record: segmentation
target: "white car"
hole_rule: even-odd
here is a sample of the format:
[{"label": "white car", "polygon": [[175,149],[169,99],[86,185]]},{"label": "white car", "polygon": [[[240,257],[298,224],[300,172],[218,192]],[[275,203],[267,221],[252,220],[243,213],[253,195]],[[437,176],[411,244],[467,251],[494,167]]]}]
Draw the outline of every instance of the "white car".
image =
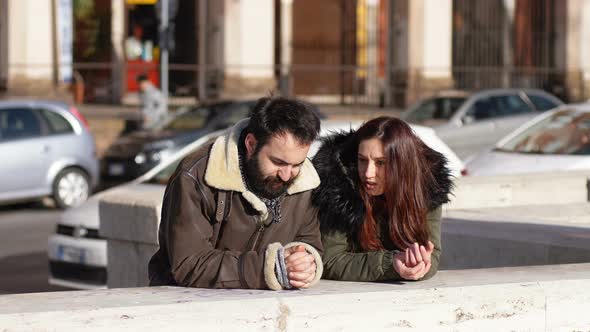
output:
[{"label": "white car", "polygon": [[[108,190],[91,197],[87,202],[80,206],[64,213],[57,227],[56,233],[49,238],[48,245],[48,252],[50,267],[49,283],[70,288],[87,289],[106,288],[107,276],[107,243],[98,235],[99,221],[99,200],[103,195],[118,190],[142,192],[151,191],[159,191],[163,194],[166,183],[178,164],[184,157],[215,136],[219,135],[221,131],[210,134],[185,147],[166,161],[161,163],[146,174],[132,182]],[[436,135],[432,129],[419,126],[412,126],[417,135],[429,146],[445,155],[449,161],[449,165],[453,175],[460,176],[463,169],[463,164],[459,159]],[[322,120],[322,131],[319,136],[324,136],[336,131],[345,131],[358,128],[363,121],[344,121]],[[321,143],[315,141],[310,149],[309,156],[313,156]]]},{"label": "white car", "polygon": [[577,170],[590,170],[590,104],[578,104],[574,105],[564,105],[541,115],[528,122],[498,142],[493,149],[482,153],[466,163],[466,170],[469,175],[493,175]]}]

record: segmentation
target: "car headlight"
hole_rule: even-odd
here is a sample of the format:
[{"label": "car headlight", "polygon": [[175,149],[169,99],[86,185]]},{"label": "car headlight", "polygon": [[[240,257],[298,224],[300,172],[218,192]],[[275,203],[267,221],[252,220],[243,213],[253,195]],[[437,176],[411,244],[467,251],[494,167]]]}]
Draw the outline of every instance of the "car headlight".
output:
[{"label": "car headlight", "polygon": [[142,164],[148,162],[159,162],[164,159],[168,157],[171,153],[169,150],[162,150],[160,151],[156,150],[154,151],[147,151],[139,153],[135,156],[134,160],[136,164]]},{"label": "car headlight", "polygon": [[146,162],[147,161],[147,157],[145,153],[142,152],[142,153],[137,154],[134,159],[135,163],[138,164],[142,164]]},{"label": "car headlight", "polygon": [[155,161],[160,161],[162,157],[162,155],[160,151],[157,151],[153,152],[149,155],[150,159],[150,160]]},{"label": "car headlight", "polygon": [[163,149],[165,150],[157,151],[153,151],[150,153],[148,153],[148,156],[149,160],[156,161],[160,161],[165,159],[169,157],[172,153],[170,149]]}]

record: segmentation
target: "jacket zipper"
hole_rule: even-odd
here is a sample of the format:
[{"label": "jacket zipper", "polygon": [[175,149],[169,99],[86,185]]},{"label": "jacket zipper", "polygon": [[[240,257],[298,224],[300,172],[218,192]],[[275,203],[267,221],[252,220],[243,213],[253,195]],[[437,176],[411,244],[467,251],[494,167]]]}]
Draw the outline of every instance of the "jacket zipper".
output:
[{"label": "jacket zipper", "polygon": [[261,220],[258,228],[255,233],[254,235],[253,233],[254,238],[249,247],[248,251],[252,251],[256,250],[260,239],[266,228],[263,222]]},{"label": "jacket zipper", "polygon": [[[259,226],[257,230],[252,234],[251,239],[254,237],[254,239],[249,241],[249,245],[247,250],[242,253],[242,257],[245,254],[250,251],[254,251],[257,247],[259,240],[261,236],[264,232],[266,228],[263,221],[259,221]],[[239,270],[240,280],[241,284],[247,288],[251,288],[246,281],[245,278],[244,264],[244,260],[240,256],[239,263]]]}]

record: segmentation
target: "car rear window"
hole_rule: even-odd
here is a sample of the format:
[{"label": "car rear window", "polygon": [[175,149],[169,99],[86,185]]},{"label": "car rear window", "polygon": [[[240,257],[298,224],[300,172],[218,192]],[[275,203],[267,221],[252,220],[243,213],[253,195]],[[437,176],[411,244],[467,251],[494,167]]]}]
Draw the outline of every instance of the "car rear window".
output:
[{"label": "car rear window", "polygon": [[590,113],[573,110],[562,110],[537,122],[498,148],[497,150],[513,152],[537,154],[581,155],[586,155],[590,154]]},{"label": "car rear window", "polygon": [[544,111],[555,108],[558,104],[552,100],[548,98],[539,95],[529,94],[528,95],[528,96],[530,100],[538,111]]},{"label": "car rear window", "polygon": [[495,95],[482,98],[476,101],[467,113],[468,115],[473,116],[475,120],[483,120],[496,118],[506,116],[511,116],[531,112],[532,110],[521,98],[518,94],[509,94],[507,95]]},{"label": "car rear window", "polygon": [[51,111],[43,109],[42,108],[41,113],[49,125],[49,129],[51,134],[60,134],[73,132],[73,129],[70,123],[61,115],[56,112]]}]

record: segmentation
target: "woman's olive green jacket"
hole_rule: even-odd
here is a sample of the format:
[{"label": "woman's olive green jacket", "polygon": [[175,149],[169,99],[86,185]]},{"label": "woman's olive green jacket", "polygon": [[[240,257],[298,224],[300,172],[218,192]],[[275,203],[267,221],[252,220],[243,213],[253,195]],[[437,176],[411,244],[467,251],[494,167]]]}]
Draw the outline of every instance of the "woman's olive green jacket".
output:
[{"label": "woman's olive green jacket", "polygon": [[[393,267],[393,252],[406,248],[397,248],[385,245],[388,250],[367,252],[362,251],[358,242],[358,233],[364,219],[365,209],[358,190],[358,173],[356,167],[357,145],[353,139],[353,132],[335,134],[325,139],[321,147],[312,160],[321,180],[321,185],[313,191],[312,202],[318,209],[324,252],[323,258],[324,270],[323,278],[328,279],[354,281],[394,281],[402,279]],[[441,251],[441,205],[449,201],[448,197],[452,189],[452,178],[445,156],[429,148],[426,152],[435,180],[428,184],[430,212],[427,217],[430,239],[435,246],[432,256],[432,266],[423,279],[429,278],[437,272]],[[391,241],[381,241],[386,243]]]}]

